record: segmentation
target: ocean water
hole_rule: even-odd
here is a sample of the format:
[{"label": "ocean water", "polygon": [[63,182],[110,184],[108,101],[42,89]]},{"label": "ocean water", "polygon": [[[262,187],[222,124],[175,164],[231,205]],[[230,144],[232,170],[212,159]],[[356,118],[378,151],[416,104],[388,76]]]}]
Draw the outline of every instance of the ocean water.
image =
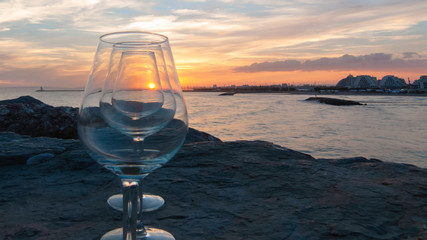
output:
[{"label": "ocean water", "polygon": [[[419,96],[373,95],[347,95],[331,96],[338,98],[358,101],[368,104],[363,106],[335,106],[304,101],[310,95],[278,94],[237,94],[233,96],[218,96],[218,93],[191,93],[186,92],[185,96],[188,109],[191,127],[207,132],[225,141],[242,140],[265,140],[289,148],[309,154],[317,158],[340,158],[361,156],[368,158],[375,158],[387,161],[412,164],[426,168],[427,164],[427,97]],[[0,99],[8,99],[26,95],[30,95],[48,104],[55,106],[79,106],[83,92],[35,92],[36,88],[0,88]]]}]

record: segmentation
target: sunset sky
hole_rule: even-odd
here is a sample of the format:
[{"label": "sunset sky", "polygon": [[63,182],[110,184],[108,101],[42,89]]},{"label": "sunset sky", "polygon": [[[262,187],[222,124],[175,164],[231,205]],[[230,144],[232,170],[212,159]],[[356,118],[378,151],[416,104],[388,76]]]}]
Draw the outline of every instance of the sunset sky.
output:
[{"label": "sunset sky", "polygon": [[291,84],[333,84],[350,74],[356,75],[365,74],[380,78],[389,74],[413,81],[427,73],[427,2],[423,0],[274,0],[189,0],[185,1],[153,0],[5,0],[0,2],[0,87],[17,86],[84,87],[100,35],[108,32],[138,30],[160,33],[169,37],[181,82],[184,87],[223,85],[257,85],[286,83]]}]

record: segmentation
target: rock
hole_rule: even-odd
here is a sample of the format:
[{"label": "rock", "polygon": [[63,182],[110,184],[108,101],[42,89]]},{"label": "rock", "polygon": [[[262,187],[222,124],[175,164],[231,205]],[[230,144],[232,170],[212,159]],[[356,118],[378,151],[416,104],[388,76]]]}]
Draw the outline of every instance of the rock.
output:
[{"label": "rock", "polygon": [[[427,223],[427,170],[410,165],[384,162],[360,157],[344,159],[315,159],[311,156],[263,141],[239,141],[233,142],[205,141],[186,144],[168,164],[149,175],[144,181],[145,191],[160,195],[167,201],[163,207],[144,216],[146,225],[164,229],[170,232],[178,239],[207,240],[225,239],[229,240],[254,239],[427,239],[427,233],[424,227]],[[28,167],[24,161],[13,165],[9,164],[1,166],[0,183],[0,239],[99,239],[106,231],[122,226],[121,213],[109,208],[106,201],[109,196],[120,192],[120,179],[100,166],[85,153],[78,140],[67,140],[41,137],[31,138],[10,133],[3,133],[0,138],[10,137],[14,145],[0,144],[1,154],[29,147],[33,144],[47,150],[47,145],[64,147],[64,151],[57,152],[53,158]]]},{"label": "rock", "polygon": [[221,142],[221,140],[220,139],[209,134],[205,132],[200,131],[192,128],[189,128],[187,136],[185,142],[186,143],[200,142],[207,141]]},{"label": "rock", "polygon": [[234,92],[226,92],[219,94],[219,96],[232,96],[236,93]]},{"label": "rock", "polygon": [[[27,135],[35,137],[42,136],[69,139],[78,139],[77,128],[77,124],[78,108],[66,107],[53,107],[42,102],[30,96],[23,96],[16,99],[6,100],[0,101],[0,132],[14,132],[20,134]],[[189,133],[186,139],[186,143],[205,141],[221,141],[221,140],[207,133],[190,128],[189,129]]]},{"label": "rock", "polygon": [[24,96],[16,99],[0,101],[0,131],[8,131],[31,136],[43,136],[60,138],[71,139],[77,138],[76,123],[78,108],[66,107],[54,107],[46,104],[30,96]]},{"label": "rock", "polygon": [[347,100],[331,98],[321,97],[311,97],[305,100],[308,101],[316,101],[320,103],[323,103],[327,104],[340,106],[343,105],[367,105],[356,101]]},{"label": "rock", "polygon": [[39,100],[34,98],[35,97],[27,96],[22,96],[20,97],[15,99],[11,99],[5,100],[0,101],[0,105],[16,104],[20,104],[37,105],[46,105],[46,104]]}]

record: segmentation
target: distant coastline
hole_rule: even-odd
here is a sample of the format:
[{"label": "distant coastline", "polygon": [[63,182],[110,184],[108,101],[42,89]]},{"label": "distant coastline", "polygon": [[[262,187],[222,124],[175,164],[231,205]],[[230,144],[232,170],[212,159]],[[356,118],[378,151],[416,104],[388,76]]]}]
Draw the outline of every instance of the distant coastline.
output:
[{"label": "distant coastline", "polygon": [[81,92],[85,90],[79,89],[65,89],[49,90],[39,89],[35,91],[38,92]]},{"label": "distant coastline", "polygon": [[[376,92],[359,92],[343,91],[331,92],[309,91],[292,91],[270,90],[246,90],[242,91],[242,90],[231,91],[223,89],[224,90],[208,89],[187,89],[183,92],[205,92],[228,93],[232,93],[233,95],[238,94],[256,94],[258,93],[263,94],[267,93],[272,94],[306,95],[326,95],[330,96],[337,95],[348,95],[363,96],[367,95],[368,96],[372,95],[381,96],[381,95],[386,96],[414,96],[427,97],[427,93],[415,93],[411,92],[407,93],[407,92],[402,93]],[[227,94],[230,95],[232,94]]]}]

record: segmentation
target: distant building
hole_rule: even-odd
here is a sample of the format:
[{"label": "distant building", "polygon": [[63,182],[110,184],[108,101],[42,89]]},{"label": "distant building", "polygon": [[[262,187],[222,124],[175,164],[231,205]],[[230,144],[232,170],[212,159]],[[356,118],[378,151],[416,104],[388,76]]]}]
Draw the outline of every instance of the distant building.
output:
[{"label": "distant building", "polygon": [[351,88],[352,84],[353,85],[355,78],[355,77],[350,74],[346,77],[347,78],[342,79],[337,83],[336,87]]},{"label": "distant building", "polygon": [[249,84],[243,84],[245,85],[237,86],[237,89],[248,89],[252,87],[252,86],[247,85]]},{"label": "distant building", "polygon": [[376,77],[374,77],[367,75],[362,75],[355,77],[350,74],[346,78],[342,79],[337,83],[336,87],[343,87],[351,89],[358,88],[366,89],[369,88],[376,88],[378,87],[378,83]]},{"label": "distant building", "polygon": [[360,75],[362,76],[357,76],[354,83],[354,87],[352,88],[374,88],[378,87],[378,82],[376,77],[368,76],[370,75]]},{"label": "distant building", "polygon": [[379,87],[382,88],[393,89],[400,88],[408,86],[407,85],[404,79],[399,78],[392,75],[386,75],[388,76],[384,76],[379,82]]},{"label": "distant building", "polygon": [[312,85],[304,84],[304,85],[296,87],[297,92],[298,91],[305,92],[310,92],[314,91],[314,87]]},{"label": "distant building", "polygon": [[419,79],[415,81],[414,81],[413,85],[418,88],[422,90],[426,89],[424,88],[427,87],[427,75],[424,75],[419,78],[421,79]]}]

